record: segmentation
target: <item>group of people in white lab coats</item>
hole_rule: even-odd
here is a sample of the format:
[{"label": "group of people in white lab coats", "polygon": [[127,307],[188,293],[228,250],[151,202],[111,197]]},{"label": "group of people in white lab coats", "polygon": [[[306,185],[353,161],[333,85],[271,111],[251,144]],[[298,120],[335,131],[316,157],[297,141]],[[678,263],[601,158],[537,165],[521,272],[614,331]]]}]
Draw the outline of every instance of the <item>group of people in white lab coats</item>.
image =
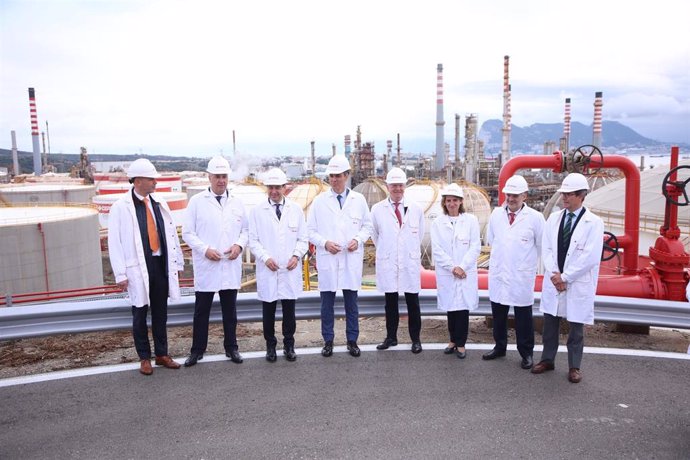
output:
[{"label": "group of people in white lab coats", "polygon": [[[405,295],[412,354],[422,352],[420,303],[421,241],[425,231],[424,211],[404,196],[407,178],[403,169],[393,168],[386,177],[389,196],[369,209],[363,195],[347,187],[351,164],[342,154],[333,156],[326,167],[331,188],[315,198],[306,220],[301,207],[286,197],[287,176],[277,167],[268,171],[264,183],[268,189],[266,200],[247,212],[227,188],[231,165],[222,157],[213,157],[208,164],[209,188],[190,199],[182,227],[182,237],[192,250],[195,297],[192,346],[185,367],[196,365],[207,349],[210,309],[216,292],[220,299],[226,356],[236,363],[243,363],[236,340],[236,300],[242,273],[242,252],[248,247],[256,258],[257,297],[261,302],[267,362],[277,361],[275,323],[278,300],[282,309],[283,354],[288,361],[295,361],[295,304],[302,292],[302,262],[311,242],[315,247],[321,305],[322,356],[332,356],[334,343],[334,307],[337,290],[342,290],[346,317],[346,342],[349,355],[360,356],[358,294],[362,279],[364,246],[371,236],[376,248],[376,288],[385,295],[386,338],[376,347],[381,351],[398,345],[399,295]],[[492,212],[486,241],[492,246],[489,277],[495,348],[482,357],[488,361],[506,355],[508,308],[514,307],[521,366],[537,374],[552,369],[558,342],[558,320],[565,316],[572,327],[568,343],[571,382],[581,380],[582,324],[590,324],[603,229],[599,218],[581,206],[588,189],[584,176],[570,174],[561,188],[567,210],[553,215],[545,226],[543,216],[526,205],[527,183],[521,176],[512,176],[505,185],[506,203]],[[153,372],[146,328],[147,307],[151,308],[156,364],[170,368],[180,368],[167,354],[167,298],[179,298],[178,272],[184,266],[179,244],[167,205],[153,194],[158,173],[148,160],[139,159],[128,170],[133,190],[112,206],[108,242],[117,285],[128,291],[133,307],[133,333],[143,375]],[[464,210],[462,187],[452,183],[441,190],[443,214],[434,221],[430,230],[437,282],[438,308],[447,313],[449,342],[444,352],[465,359],[469,325],[469,312],[479,307],[477,260],[481,246],[478,219]],[[541,308],[545,315],[544,350],[541,361],[533,366],[534,331],[532,318],[533,288],[540,252],[547,271],[544,277]]]}]

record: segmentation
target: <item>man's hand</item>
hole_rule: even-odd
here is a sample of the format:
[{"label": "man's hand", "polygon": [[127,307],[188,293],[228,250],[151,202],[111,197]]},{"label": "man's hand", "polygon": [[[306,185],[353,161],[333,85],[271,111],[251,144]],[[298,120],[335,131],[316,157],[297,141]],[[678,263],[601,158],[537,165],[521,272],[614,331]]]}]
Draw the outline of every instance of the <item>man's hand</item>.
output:
[{"label": "man's hand", "polygon": [[235,260],[241,253],[242,251],[242,247],[236,244],[234,244],[231,248],[225,251],[225,254],[228,254],[228,258],[231,260]]},{"label": "man's hand", "polygon": [[294,255],[293,255],[288,263],[286,268],[290,271],[294,269],[298,266],[300,258]]},{"label": "man's hand", "polygon": [[329,240],[325,244],[325,248],[328,252],[332,254],[336,254],[342,250],[341,246]]},{"label": "man's hand", "polygon": [[356,239],[352,239],[348,245],[347,250],[348,248],[348,251],[352,252],[358,249],[359,243]]},{"label": "man's hand", "polygon": [[272,271],[276,272],[279,268],[278,264],[271,258],[270,257],[267,261],[266,259],[265,265]]},{"label": "man's hand", "polygon": [[214,261],[218,261],[222,259],[222,255],[219,251],[214,248],[209,247],[206,251],[205,253],[205,257],[210,260]]},{"label": "man's hand", "polygon": [[466,273],[461,267],[457,266],[458,267],[454,267],[452,271],[453,275],[457,278],[462,279],[466,278]]},{"label": "man's hand", "polygon": [[117,283],[118,288],[119,288],[123,291],[127,291],[128,285],[128,280],[126,279],[122,281]]},{"label": "man's hand", "polygon": [[558,292],[562,292],[566,290],[567,286],[566,282],[562,279],[561,274],[560,272],[553,272],[552,276],[550,278],[551,282],[553,283],[556,288]]}]

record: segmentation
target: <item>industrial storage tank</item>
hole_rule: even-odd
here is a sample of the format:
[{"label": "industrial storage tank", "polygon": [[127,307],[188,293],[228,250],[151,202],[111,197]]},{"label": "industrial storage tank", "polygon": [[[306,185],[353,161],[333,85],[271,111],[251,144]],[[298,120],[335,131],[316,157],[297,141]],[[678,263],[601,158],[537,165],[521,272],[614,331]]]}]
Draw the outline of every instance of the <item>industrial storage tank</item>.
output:
[{"label": "industrial storage tank", "polygon": [[33,207],[0,207],[0,288],[4,294],[14,294],[84,288],[103,285],[103,274],[99,232],[98,211],[90,207],[31,206]]},{"label": "industrial storage tank", "polygon": [[[114,194],[120,194],[125,192],[131,189],[132,185],[127,182],[117,182],[113,183],[109,183],[101,184],[98,189],[97,194],[101,195]],[[156,192],[169,192],[173,191],[169,184],[165,185],[161,185],[159,182],[156,186]]]},{"label": "industrial storage tank", "polygon": [[206,185],[195,185],[187,186],[186,189],[187,199],[189,200],[195,195],[209,188],[208,179]]},{"label": "industrial storage tank", "polygon": [[4,186],[0,186],[0,201],[7,203],[70,203],[75,204],[79,203],[88,204],[96,192],[95,186],[91,185],[63,184],[54,184],[26,183],[24,184],[16,184]]},{"label": "industrial storage tank", "polygon": [[[618,181],[621,177],[621,176],[609,174],[605,172],[594,174],[586,177],[590,188],[590,193],[593,191],[606,186],[611,183]],[[554,212],[559,212],[563,207],[561,194],[556,191],[547,202],[544,208],[543,213],[546,219]],[[624,188],[623,184],[622,188]]]},{"label": "industrial storage tank", "polygon": [[230,193],[242,202],[247,213],[255,206],[259,203],[267,199],[267,187],[253,183],[231,183],[227,185]]},{"label": "industrial storage tank", "polygon": [[329,185],[318,179],[312,178],[307,182],[296,186],[289,192],[288,197],[301,206],[306,216],[315,197],[321,193],[329,189]]},{"label": "industrial storage tank", "polygon": [[[186,193],[177,192],[156,192],[156,196],[166,201],[171,211],[172,216],[177,226],[183,225],[184,213],[188,202]],[[108,217],[112,204],[125,194],[121,193],[119,194],[113,194],[97,195],[92,198],[92,202],[97,206],[100,226],[103,228],[108,228]]]},{"label": "industrial storage tank", "polygon": [[388,196],[387,184],[382,179],[376,178],[368,178],[352,189],[362,194],[365,198],[370,209],[371,209],[373,205],[387,198]]}]

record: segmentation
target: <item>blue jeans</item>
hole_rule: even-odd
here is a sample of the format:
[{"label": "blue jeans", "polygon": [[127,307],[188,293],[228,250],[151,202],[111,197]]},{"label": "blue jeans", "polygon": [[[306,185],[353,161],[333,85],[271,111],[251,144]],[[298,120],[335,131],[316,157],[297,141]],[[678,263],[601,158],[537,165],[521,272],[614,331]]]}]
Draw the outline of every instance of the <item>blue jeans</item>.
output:
[{"label": "blue jeans", "polygon": [[[359,333],[358,320],[358,306],[357,301],[358,295],[358,291],[354,290],[347,290],[343,289],[343,293],[346,316],[346,333],[347,341],[357,341]],[[320,291],[321,303],[321,328],[324,341],[334,341],[334,307],[336,292],[332,291]]]}]

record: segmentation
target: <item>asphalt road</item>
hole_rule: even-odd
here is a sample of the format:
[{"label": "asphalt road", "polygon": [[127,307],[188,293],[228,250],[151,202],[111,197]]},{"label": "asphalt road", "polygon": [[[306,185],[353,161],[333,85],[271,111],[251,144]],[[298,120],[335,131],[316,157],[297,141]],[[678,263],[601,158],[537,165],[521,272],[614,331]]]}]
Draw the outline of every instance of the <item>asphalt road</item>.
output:
[{"label": "asphalt road", "polygon": [[425,345],[425,352],[414,356],[405,345],[384,353],[365,345],[361,358],[353,358],[337,347],[333,358],[322,358],[316,349],[300,350],[296,364],[280,359],[274,365],[265,361],[260,353],[245,354],[245,362],[239,366],[219,356],[208,356],[195,367],[173,371],[156,367],[152,377],[141,376],[131,364],[122,371],[32,383],[0,382],[0,459],[67,458],[240,458],[524,458],[528,459],[615,458],[690,459],[690,361],[687,356],[667,354],[663,357],[586,354],[583,361],[583,382],[574,385],[567,381],[567,355],[559,352],[555,371],[536,376],[519,368],[518,354],[511,350],[506,358],[488,362],[480,360],[483,349],[470,348],[465,361],[440,353],[441,345]]}]

